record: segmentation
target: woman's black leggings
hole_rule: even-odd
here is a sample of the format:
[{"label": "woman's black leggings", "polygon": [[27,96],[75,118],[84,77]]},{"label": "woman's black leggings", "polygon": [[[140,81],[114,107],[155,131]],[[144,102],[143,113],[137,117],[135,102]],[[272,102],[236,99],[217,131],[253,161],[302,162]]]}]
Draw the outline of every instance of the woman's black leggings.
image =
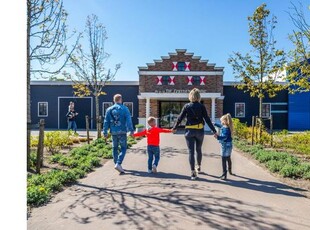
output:
[{"label": "woman's black leggings", "polygon": [[191,170],[195,170],[195,148],[196,146],[197,157],[197,161],[198,165],[201,165],[202,157],[202,145],[204,137],[204,130],[202,129],[196,129],[190,130],[192,129],[186,129],[185,136],[188,149],[189,153],[189,161],[191,169]]}]

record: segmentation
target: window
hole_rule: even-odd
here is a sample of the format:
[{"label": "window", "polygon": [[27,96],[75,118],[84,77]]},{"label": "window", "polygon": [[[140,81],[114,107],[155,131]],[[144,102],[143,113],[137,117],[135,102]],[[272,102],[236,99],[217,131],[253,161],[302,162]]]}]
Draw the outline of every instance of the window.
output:
[{"label": "window", "polygon": [[47,117],[48,115],[48,102],[38,102],[38,117]]},{"label": "window", "polygon": [[200,85],[201,84],[201,80],[200,76],[193,76],[193,85]]},{"label": "window", "polygon": [[162,79],[162,85],[169,85],[170,77],[171,76],[163,76]]},{"label": "window", "polygon": [[133,116],[133,102],[123,102],[123,105],[127,106],[130,112],[132,118]]},{"label": "window", "polygon": [[241,117],[239,118],[245,117],[245,103],[235,103],[235,117]]},{"label": "window", "polygon": [[271,113],[271,104],[269,103],[263,103],[262,106],[262,117],[265,118],[269,118]]},{"label": "window", "polygon": [[177,66],[177,70],[180,71],[185,71],[186,65],[185,67],[185,62],[178,62]]},{"label": "window", "polygon": [[103,102],[103,107],[102,105],[103,111],[102,109],[103,113],[103,117],[104,115],[105,117],[106,111],[109,107],[113,105],[113,103],[111,102]]}]

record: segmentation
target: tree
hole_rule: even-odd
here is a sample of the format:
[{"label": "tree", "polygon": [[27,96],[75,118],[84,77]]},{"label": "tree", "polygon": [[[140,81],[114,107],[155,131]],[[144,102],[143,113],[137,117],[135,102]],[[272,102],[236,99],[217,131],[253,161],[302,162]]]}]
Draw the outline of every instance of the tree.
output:
[{"label": "tree", "polygon": [[290,86],[289,89],[290,93],[310,91],[310,46],[309,48],[310,42],[310,26],[306,20],[303,10],[303,6],[300,2],[298,7],[292,3],[292,13],[289,13],[291,19],[296,29],[289,37],[293,43],[295,47],[289,54],[290,58],[290,63],[287,68],[288,73],[287,80]]},{"label": "tree", "polygon": [[105,43],[107,39],[107,33],[105,28],[103,24],[99,23],[97,15],[92,15],[87,17],[85,31],[87,42],[89,46],[89,50],[86,51],[81,44],[78,45],[74,53],[70,58],[71,63],[74,70],[75,70],[74,75],[67,73],[66,74],[67,77],[74,82],[73,86],[75,95],[82,97],[91,95],[95,97],[96,116],[97,130],[97,136],[100,137],[99,117],[100,113],[99,106],[99,97],[106,94],[103,90],[105,84],[113,80],[121,64],[117,64],[113,73],[110,69],[105,69],[105,65],[110,56],[111,55],[105,52]]},{"label": "tree", "polygon": [[282,76],[281,72],[284,66],[285,60],[285,55],[283,50],[279,50],[275,48],[276,41],[274,40],[273,31],[277,22],[275,16],[269,18],[270,12],[266,7],[266,4],[261,4],[255,11],[252,16],[248,17],[249,25],[249,32],[250,38],[249,42],[252,48],[251,52],[244,55],[238,52],[233,53],[228,60],[228,63],[232,65],[235,78],[240,81],[236,87],[247,92],[249,92],[252,97],[259,97],[259,117],[262,118],[262,107],[263,99],[267,94],[270,98],[276,96],[277,92],[286,87],[285,85],[276,83]]},{"label": "tree", "polygon": [[31,119],[30,82],[32,77],[39,76],[44,77],[44,74],[49,75],[58,74],[64,68],[68,61],[71,54],[76,47],[79,36],[69,52],[66,42],[70,37],[67,37],[67,29],[66,20],[68,15],[63,6],[63,0],[27,0],[27,169],[29,169],[30,143]]}]

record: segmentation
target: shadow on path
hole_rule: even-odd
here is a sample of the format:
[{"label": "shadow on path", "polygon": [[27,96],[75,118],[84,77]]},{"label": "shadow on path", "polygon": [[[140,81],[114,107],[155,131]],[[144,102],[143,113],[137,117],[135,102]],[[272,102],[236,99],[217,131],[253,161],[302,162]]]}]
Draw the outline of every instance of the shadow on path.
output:
[{"label": "shadow on path", "polygon": [[[179,229],[189,229],[185,226],[189,223],[197,227],[201,226],[217,229],[231,229],[237,226],[244,228],[259,229],[287,229],[281,224],[284,220],[270,216],[270,212],[276,212],[269,207],[261,205],[258,206],[235,199],[221,196],[219,192],[215,192],[208,188],[189,183],[185,184],[159,182],[155,183],[145,183],[131,181],[123,184],[105,188],[80,183],[76,185],[76,193],[80,193],[79,198],[72,203],[62,213],[62,218],[68,218],[73,219],[79,223],[86,224],[93,221],[104,220],[108,220],[121,229],[161,229],[175,229],[175,225],[184,227]],[[305,225],[294,223],[303,227]]]},{"label": "shadow on path", "polygon": [[[305,196],[297,192],[308,191],[306,190],[289,186],[286,185],[281,183],[262,180],[259,180],[246,177],[234,174],[235,175],[229,176],[228,174],[228,179],[224,181],[225,180],[220,180],[224,183],[230,186],[238,187],[240,188],[252,190],[266,193],[282,195],[296,197],[305,197]],[[211,177],[219,179],[219,176],[209,175]],[[234,180],[234,178],[239,178],[242,180]]]}]

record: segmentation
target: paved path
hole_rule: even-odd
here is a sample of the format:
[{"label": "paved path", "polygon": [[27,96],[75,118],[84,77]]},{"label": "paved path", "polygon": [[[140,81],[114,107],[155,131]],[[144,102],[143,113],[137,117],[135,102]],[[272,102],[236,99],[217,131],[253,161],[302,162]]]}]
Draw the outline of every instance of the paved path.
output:
[{"label": "paved path", "polygon": [[113,229],[217,229],[310,229],[310,200],[304,197],[299,193],[284,185],[265,171],[236,152],[233,152],[233,169],[238,176],[230,176],[227,181],[222,181],[217,178],[221,173],[221,163],[219,155],[219,144],[210,136],[206,135],[204,146],[204,153],[202,168],[204,172],[197,181],[189,181],[190,175],[187,152],[183,135],[162,134],[161,158],[158,174],[148,175],[146,171],[145,138],[128,151],[123,166],[127,171],[126,175],[118,175],[113,168],[112,161],[108,161],[105,165],[93,172],[73,186],[56,195],[54,199],[46,206],[34,209],[31,216],[28,220],[28,229],[48,230]]}]

